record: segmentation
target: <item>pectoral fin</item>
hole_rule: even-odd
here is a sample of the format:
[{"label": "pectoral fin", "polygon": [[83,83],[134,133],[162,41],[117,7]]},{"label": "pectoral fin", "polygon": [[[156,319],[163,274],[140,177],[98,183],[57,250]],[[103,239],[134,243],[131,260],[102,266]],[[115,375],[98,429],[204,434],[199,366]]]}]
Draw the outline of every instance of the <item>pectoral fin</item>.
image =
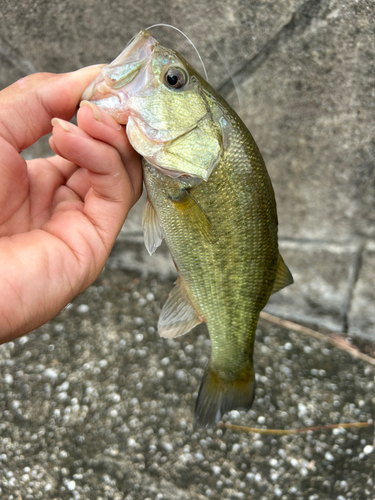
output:
[{"label": "pectoral fin", "polygon": [[158,327],[159,333],[162,337],[171,338],[185,334],[202,321],[195,310],[184,292],[182,283],[180,278],[178,278],[175,286],[172,290],[165,304],[164,305],[159,318]]},{"label": "pectoral fin", "polygon": [[214,240],[214,234],[212,225],[210,219],[193,195],[188,190],[182,189],[179,198],[171,198],[171,201],[174,206],[185,218],[187,227],[190,226],[194,230],[195,234],[198,232],[203,236],[206,241],[213,242]]},{"label": "pectoral fin", "polygon": [[287,286],[291,285],[294,281],[291,273],[286,265],[283,260],[282,256],[279,253],[278,267],[276,276],[271,293],[272,294],[277,292]]},{"label": "pectoral fin", "polygon": [[163,235],[161,225],[160,227],[159,219],[155,210],[148,198],[147,198],[143,209],[142,222],[143,230],[144,234],[144,238],[145,246],[151,256],[160,245],[163,239]]}]

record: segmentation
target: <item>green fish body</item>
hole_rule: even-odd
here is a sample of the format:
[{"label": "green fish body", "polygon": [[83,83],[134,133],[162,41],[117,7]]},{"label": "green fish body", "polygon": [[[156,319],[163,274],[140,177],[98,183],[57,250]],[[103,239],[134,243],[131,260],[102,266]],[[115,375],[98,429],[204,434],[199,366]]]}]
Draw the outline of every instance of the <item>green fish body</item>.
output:
[{"label": "green fish body", "polygon": [[[201,322],[206,322],[212,343],[212,352],[199,392],[195,410],[195,423],[202,427],[212,426],[219,421],[223,413],[235,409],[250,409],[254,395],[253,348],[258,316],[271,294],[294,282],[278,251],[276,207],[273,190],[263,159],[249,131],[234,111],[196,71],[176,52],[162,46],[143,30],[117,59],[103,70],[104,74],[94,81],[83,96],[110,112],[120,123],[127,123],[128,137],[133,146],[143,157],[144,179],[148,196],[143,215],[143,224],[146,246],[151,254],[165,238],[178,271],[178,279],[161,313],[158,326],[160,334],[166,338],[182,335]],[[120,99],[115,94],[122,92]]]}]

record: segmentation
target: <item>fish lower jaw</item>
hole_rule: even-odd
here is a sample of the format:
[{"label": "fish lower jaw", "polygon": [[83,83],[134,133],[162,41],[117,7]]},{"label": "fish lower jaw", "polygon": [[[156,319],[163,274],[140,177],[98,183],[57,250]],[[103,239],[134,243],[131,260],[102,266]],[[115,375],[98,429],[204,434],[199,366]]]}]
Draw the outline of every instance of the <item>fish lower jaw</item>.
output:
[{"label": "fish lower jaw", "polygon": [[130,111],[127,105],[127,99],[120,96],[119,93],[112,93],[104,95],[100,93],[96,93],[91,96],[88,100],[94,104],[110,114],[119,124],[126,125],[128,122]]}]

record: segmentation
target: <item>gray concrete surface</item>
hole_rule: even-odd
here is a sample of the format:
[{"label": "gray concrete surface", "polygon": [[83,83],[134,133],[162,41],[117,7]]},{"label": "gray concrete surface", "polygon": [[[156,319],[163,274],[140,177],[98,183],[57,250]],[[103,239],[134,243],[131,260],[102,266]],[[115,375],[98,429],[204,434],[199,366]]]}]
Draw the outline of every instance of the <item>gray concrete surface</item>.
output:
[{"label": "gray concrete surface", "polygon": [[[361,255],[362,260],[361,265],[361,279],[357,281],[354,291],[349,316],[350,333],[354,336],[363,336],[363,332],[371,332],[375,324],[375,289],[374,285],[375,281],[375,241],[368,241]],[[373,335],[368,337],[373,339]]]},{"label": "gray concrete surface", "polygon": [[[350,238],[363,237],[375,238],[375,199],[373,195],[375,187],[374,163],[375,109],[375,52],[373,43],[375,32],[375,6],[373,2],[310,1],[304,3],[287,25],[265,46],[263,50],[235,75],[245,106],[236,106],[253,133],[264,156],[272,179],[276,187],[276,196],[280,210],[279,218],[281,235],[301,239],[329,240],[343,242]],[[228,86],[224,86],[221,91],[226,95]]]},{"label": "gray concrete surface", "polygon": [[[198,430],[193,428],[193,408],[202,374],[210,353],[210,344],[205,327],[201,326],[186,336],[172,340],[160,339],[155,330],[159,313],[173,281],[118,270],[112,262],[95,283],[56,318],[29,335],[0,347],[0,497],[5,500],[105,500],[255,500],[373,500],[375,493],[374,471],[375,465],[374,428],[327,431],[293,436],[264,436],[220,429]],[[257,331],[255,362],[257,377],[257,396],[251,412],[232,412],[224,419],[237,424],[273,428],[289,428],[343,422],[365,422],[375,417],[375,368],[337,349],[308,337],[261,322]]]},{"label": "gray concrete surface", "polygon": [[[265,158],[275,189],[279,212],[281,244],[288,255],[288,263],[298,280],[296,286],[271,299],[270,310],[291,319],[308,322],[312,325],[375,340],[373,272],[367,270],[368,254],[365,249],[375,244],[375,171],[374,167],[375,149],[375,51],[373,42],[375,34],[375,3],[370,1],[284,0],[277,2],[262,0],[225,2],[221,0],[183,1],[172,4],[148,0],[136,2],[84,0],[78,3],[71,1],[23,0],[17,3],[3,2],[0,11],[0,88],[27,74],[36,71],[69,71],[89,64],[111,61],[139,29],[161,22],[174,24],[188,34],[197,46],[205,62],[210,80],[237,110],[251,130]],[[199,68],[199,61],[192,48],[181,35],[166,28],[156,28],[154,34],[165,43],[181,51]],[[140,206],[131,214],[127,242],[132,234],[134,244],[140,240]],[[49,154],[47,140],[24,154],[28,157]],[[237,86],[237,95],[230,74]]]},{"label": "gray concrete surface", "polygon": [[[2,2],[0,14],[1,51],[0,84],[7,85],[27,73],[37,71],[49,71],[60,72],[73,70],[85,65],[110,61],[122,51],[126,43],[140,30],[157,23],[165,23],[177,26],[193,39],[204,57],[210,80],[216,85],[223,85],[229,77],[215,47],[229,66],[230,72],[237,72],[255,56],[292,18],[295,11],[303,4],[303,0],[283,0],[276,3],[271,0],[255,0],[250,3],[239,0],[230,2],[205,0],[184,1],[169,3],[159,0],[146,0],[135,2],[116,0],[83,0],[78,3],[72,0],[59,1],[35,0],[23,0],[16,3]],[[194,51],[182,36],[175,32],[161,28],[154,32],[166,43],[184,51],[195,63],[198,59]]]}]

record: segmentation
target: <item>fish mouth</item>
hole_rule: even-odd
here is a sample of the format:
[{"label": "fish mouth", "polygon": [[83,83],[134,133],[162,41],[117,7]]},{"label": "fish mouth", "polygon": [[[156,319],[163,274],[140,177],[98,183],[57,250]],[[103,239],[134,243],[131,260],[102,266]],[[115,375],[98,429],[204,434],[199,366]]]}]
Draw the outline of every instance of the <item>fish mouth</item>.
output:
[{"label": "fish mouth", "polygon": [[127,104],[130,97],[138,92],[143,87],[150,76],[146,70],[147,63],[151,59],[155,46],[159,44],[147,31],[142,30],[128,45],[116,59],[102,69],[101,73],[95,78],[82,94],[81,100],[86,100],[92,102],[111,114],[119,123],[126,124],[129,116],[129,110]]}]

